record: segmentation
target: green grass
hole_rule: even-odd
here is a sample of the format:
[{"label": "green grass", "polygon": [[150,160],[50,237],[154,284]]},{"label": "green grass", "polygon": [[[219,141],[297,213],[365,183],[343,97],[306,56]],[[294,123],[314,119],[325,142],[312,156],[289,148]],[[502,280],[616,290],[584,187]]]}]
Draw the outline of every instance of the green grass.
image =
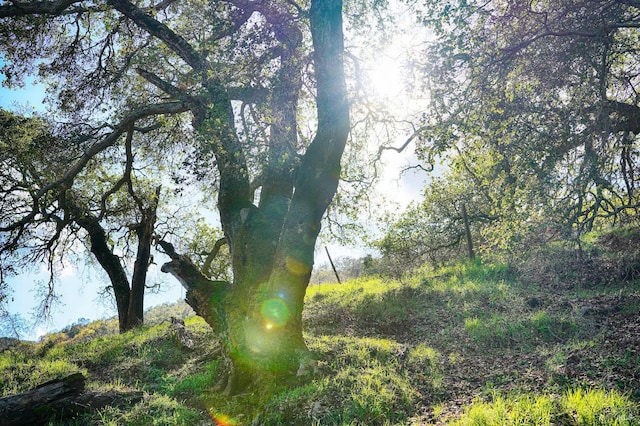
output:
[{"label": "green grass", "polygon": [[2,396],[23,392],[32,388],[42,383],[77,372],[86,373],[86,369],[80,367],[64,359],[46,360],[29,359],[27,360],[20,356],[15,356],[15,353],[7,351],[0,355],[0,390]]},{"label": "green grass", "polygon": [[587,426],[612,425],[631,425],[640,423],[640,417],[637,409],[637,405],[631,401],[625,396],[615,391],[605,391],[597,389],[590,389],[586,390],[576,389],[566,393],[561,401],[562,408],[567,412],[572,414],[577,420],[579,424]]},{"label": "green grass", "polygon": [[488,318],[471,317],[464,320],[464,327],[471,340],[484,347],[499,348],[516,344],[522,347],[531,347],[537,345],[542,341],[561,341],[571,338],[578,330],[576,323],[571,319],[541,311],[533,313],[524,313],[521,317],[515,318],[501,314],[494,314]]},{"label": "green grass", "polygon": [[[59,333],[38,344],[24,344],[0,354],[0,389],[4,395],[27,390],[46,380],[81,371],[87,376],[89,390],[142,393],[143,397],[137,404],[110,406],[78,419],[76,424],[115,425],[196,425],[200,424],[329,425],[412,425],[440,423],[456,425],[640,425],[637,407],[640,396],[633,393],[633,383],[623,377],[625,372],[638,373],[638,353],[629,350],[600,352],[612,338],[611,331],[595,324],[597,318],[582,316],[578,307],[614,293],[609,286],[605,295],[596,289],[564,292],[521,282],[504,266],[465,262],[437,270],[425,269],[401,281],[372,277],[336,284],[313,285],[308,289],[304,314],[306,342],[318,361],[319,372],[311,380],[292,385],[276,383],[266,392],[250,392],[230,398],[219,393],[216,387],[222,368],[214,335],[203,320],[194,316],[184,321],[196,344],[194,351],[181,347],[166,321],[121,335],[105,332],[111,328],[106,323],[90,325],[88,330],[75,327],[72,335]],[[638,315],[638,293],[626,286],[623,291],[629,302],[620,306],[619,315]]]},{"label": "green grass", "polygon": [[211,387],[212,383],[215,383],[218,372],[219,365],[220,363],[218,359],[206,364],[204,372],[198,372],[186,376],[172,386],[170,390],[172,396],[180,397],[181,396],[202,395]]},{"label": "green grass", "polygon": [[[391,422],[400,422],[406,420],[407,414],[412,411],[415,395],[409,375],[398,356],[402,348],[397,342],[385,339],[361,338],[350,338],[330,336],[323,336],[319,338],[310,337],[310,348],[319,354],[325,354],[323,368],[326,373],[307,386],[285,391],[273,399],[265,408],[263,417],[267,424],[308,424],[312,422],[335,425],[370,424],[379,424],[381,419]],[[307,407],[307,411],[301,411],[299,407]]]},{"label": "green grass", "polygon": [[532,426],[569,425],[592,426],[626,426],[637,425],[640,421],[640,415],[636,405],[625,396],[615,391],[606,391],[598,389],[583,390],[579,389],[571,389],[561,396],[544,394],[540,395],[531,394],[502,396],[494,394],[491,401],[486,402],[477,400],[465,408],[464,412],[459,419],[449,422],[451,426]]},{"label": "green grass", "polygon": [[476,401],[466,408],[460,419],[452,421],[448,424],[459,426],[488,426],[527,425],[546,426],[551,425],[552,414],[554,411],[554,404],[550,397],[545,395],[537,396],[526,396],[514,396],[506,397],[496,396],[493,401],[489,402]]},{"label": "green grass", "polygon": [[84,419],[84,421],[89,421],[93,420],[102,425],[109,426],[118,426],[122,425],[139,426],[155,425],[160,426],[187,425],[195,425],[203,420],[203,415],[199,410],[186,406],[181,402],[166,395],[158,394],[146,395],[142,401],[132,407],[120,408],[107,407],[99,411],[95,419]]}]

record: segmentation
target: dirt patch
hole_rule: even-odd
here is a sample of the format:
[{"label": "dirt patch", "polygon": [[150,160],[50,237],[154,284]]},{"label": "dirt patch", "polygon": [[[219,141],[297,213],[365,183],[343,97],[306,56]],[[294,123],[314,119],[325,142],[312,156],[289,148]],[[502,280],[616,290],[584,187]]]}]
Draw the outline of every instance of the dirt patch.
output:
[{"label": "dirt patch", "polygon": [[[636,401],[640,401],[640,294],[625,296],[602,295],[591,298],[564,300],[558,297],[548,309],[570,309],[587,323],[589,328],[594,334],[590,336],[583,335],[570,341],[559,341],[541,345],[535,350],[520,350],[516,347],[504,348],[500,351],[480,352],[468,352],[460,356],[459,362],[451,362],[445,358],[443,364],[444,375],[440,395],[428,394],[421,397],[419,414],[413,419],[413,424],[429,424],[444,425],[449,420],[460,416],[464,407],[477,398],[484,400],[490,399],[493,391],[503,392],[518,391],[538,393],[562,391],[566,388],[586,385],[606,389],[615,389],[627,394]],[[438,414],[436,418],[432,408],[439,403]]]},{"label": "dirt patch", "polygon": [[640,295],[628,296],[600,296],[592,299],[583,307],[585,317],[589,317],[602,328],[596,345],[572,351],[567,357],[566,370],[567,377],[573,382],[586,383],[607,388],[613,388],[629,393],[633,399],[640,400]]}]

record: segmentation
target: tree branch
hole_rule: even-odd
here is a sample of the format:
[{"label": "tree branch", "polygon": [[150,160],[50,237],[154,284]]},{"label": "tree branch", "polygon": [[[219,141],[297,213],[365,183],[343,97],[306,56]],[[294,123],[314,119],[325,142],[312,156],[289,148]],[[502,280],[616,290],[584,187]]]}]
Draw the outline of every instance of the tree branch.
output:
[{"label": "tree branch", "polygon": [[184,102],[168,102],[168,103],[149,105],[143,107],[138,110],[132,112],[128,115],[116,126],[112,132],[101,141],[89,147],[76,163],[69,168],[62,178],[55,182],[44,187],[39,193],[42,194],[50,189],[63,183],[67,183],[70,185],[74,178],[95,155],[114,144],[121,135],[136,121],[143,118],[154,115],[169,114],[174,114],[188,111],[190,109]]},{"label": "tree branch", "polygon": [[236,6],[240,12],[239,15],[232,19],[233,23],[230,27],[226,27],[218,32],[214,32],[209,39],[209,41],[215,43],[216,41],[228,36],[230,36],[237,32],[249,19],[257,9],[257,6],[262,3],[258,1],[245,1],[233,0],[229,2]]},{"label": "tree branch", "polygon": [[163,272],[172,274],[183,286],[187,291],[185,300],[194,310],[201,317],[216,331],[224,330],[224,326],[226,319],[223,304],[224,299],[231,286],[227,281],[213,281],[208,279],[187,256],[177,253],[173,245],[167,241],[159,240],[158,243],[166,254],[171,258],[171,261],[162,265],[161,270]]},{"label": "tree branch", "polygon": [[607,107],[609,116],[614,115],[616,119],[612,121],[613,129],[617,132],[631,132],[635,134],[640,134],[640,106],[629,104],[612,100],[607,100]]},{"label": "tree branch", "polygon": [[135,23],[139,27],[163,42],[197,72],[204,72],[209,67],[203,56],[196,51],[184,38],[177,34],[166,25],[160,22],[147,13],[140,9],[128,0],[108,0],[108,4],[112,5],[113,7]]},{"label": "tree branch", "polygon": [[263,87],[229,87],[227,90],[230,99],[255,104],[260,103],[266,101],[269,94],[269,91]]},{"label": "tree branch", "polygon": [[619,3],[625,4],[632,7],[639,8],[640,8],[640,0],[618,0]]},{"label": "tree branch", "polygon": [[143,78],[153,85],[157,87],[164,92],[175,99],[190,103],[194,103],[195,99],[191,96],[180,89],[165,81],[161,78],[155,74],[149,71],[145,70],[141,68],[136,68],[136,72]]},{"label": "tree branch", "polygon": [[133,127],[130,127],[128,131],[126,140],[125,142],[127,155],[126,156],[125,169],[121,178],[117,181],[115,185],[103,194],[101,198],[101,210],[97,220],[102,220],[102,219],[106,213],[106,203],[109,197],[114,194],[126,183],[131,181],[131,174],[133,166],[133,158],[130,154],[130,148],[131,140],[133,133]]},{"label": "tree branch", "polygon": [[162,0],[162,1],[154,5],[152,8],[157,11],[160,10],[164,10],[169,6],[177,0]]},{"label": "tree branch", "polygon": [[169,102],[167,103],[157,104],[144,106],[124,117],[119,124],[115,126],[111,133],[106,136],[100,141],[90,146],[76,162],[69,167],[62,177],[44,186],[32,196],[33,202],[31,211],[20,219],[6,226],[0,227],[0,232],[12,231],[24,226],[34,219],[40,210],[39,200],[46,194],[54,189],[62,187],[70,188],[75,178],[93,157],[116,143],[119,137],[131,126],[138,120],[149,116],[165,114],[175,114],[191,110],[184,102]]},{"label": "tree branch", "polygon": [[75,3],[79,3],[81,0],[56,0],[54,1],[19,2],[14,2],[10,5],[0,6],[0,18],[13,17],[18,17],[32,15],[60,15],[66,8]]},{"label": "tree branch", "polygon": [[400,147],[396,147],[383,145],[379,147],[377,156],[376,161],[380,159],[383,152],[387,150],[391,150],[395,151],[399,153],[403,152],[412,141],[421,134],[421,133],[429,127],[423,126],[414,131],[406,141]]},{"label": "tree branch", "polygon": [[349,111],[349,104],[344,73],[344,39],[342,29],[342,3],[334,0],[313,1],[310,14],[314,53],[314,64],[317,82],[317,132],[305,154],[300,168],[303,172],[298,178],[296,193],[303,192],[307,193],[303,198],[314,198],[316,202],[325,204],[321,209],[323,214],[330,201],[334,196],[341,170],[340,162],[350,128]]},{"label": "tree branch", "polygon": [[227,243],[226,238],[220,238],[215,242],[214,246],[209,254],[205,260],[203,267],[203,271],[205,275],[210,275],[210,271],[211,265],[213,261],[218,254],[222,246]]}]

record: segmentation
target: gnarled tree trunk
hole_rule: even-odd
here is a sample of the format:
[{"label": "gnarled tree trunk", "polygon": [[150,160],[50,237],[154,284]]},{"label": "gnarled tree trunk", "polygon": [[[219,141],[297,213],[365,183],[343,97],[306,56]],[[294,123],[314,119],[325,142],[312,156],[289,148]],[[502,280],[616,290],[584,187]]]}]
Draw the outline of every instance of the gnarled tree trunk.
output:
[{"label": "gnarled tree trunk", "polygon": [[298,57],[302,37],[299,29],[284,20],[278,33],[286,50],[283,54],[280,79],[282,85],[271,98],[275,119],[271,127],[269,163],[264,176],[259,205],[254,204],[243,154],[233,128],[233,115],[228,97],[213,81],[208,87],[214,108],[194,120],[205,133],[214,130],[213,150],[216,154],[221,177],[218,204],[225,237],[230,247],[234,276],[233,284],[208,280],[189,259],[176,253],[170,243],[160,243],[172,260],[163,266],[163,271],[173,273],[187,289],[187,301],[218,333],[231,363],[225,391],[232,393],[240,391],[250,384],[272,379],[274,375],[292,375],[304,373],[313,362],[302,335],[302,313],[305,295],[313,266],[315,245],[323,216],[337,189],[341,169],[340,162],[349,130],[349,112],[343,66],[342,2],[338,0],[313,0],[310,12],[317,94],[318,127],[316,135],[302,158],[296,152],[296,114],[301,62]]},{"label": "gnarled tree trunk", "polygon": [[140,223],[133,225],[138,239],[137,253],[131,283],[119,257],[113,253],[113,249],[108,242],[107,232],[100,223],[100,219],[78,204],[71,193],[66,193],[61,197],[61,201],[69,211],[75,222],[88,233],[90,244],[90,250],[100,265],[109,277],[116,301],[120,332],[128,331],[143,323],[144,297],[147,271],[149,267],[159,193],[159,188],[156,192],[156,198],[151,201],[148,207],[141,207],[141,213],[142,217]]}]

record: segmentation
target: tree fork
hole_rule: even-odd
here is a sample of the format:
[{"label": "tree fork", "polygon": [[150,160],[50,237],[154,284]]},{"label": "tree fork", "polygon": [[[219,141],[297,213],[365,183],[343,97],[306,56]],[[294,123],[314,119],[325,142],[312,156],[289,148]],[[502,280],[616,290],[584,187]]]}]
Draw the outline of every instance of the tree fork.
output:
[{"label": "tree fork", "polygon": [[201,316],[212,328],[217,333],[224,333],[226,329],[226,316],[224,312],[224,301],[231,287],[230,283],[223,281],[209,280],[187,256],[177,253],[173,245],[167,241],[159,240],[158,243],[164,251],[172,260],[162,265],[161,270],[163,272],[172,274],[183,286],[187,292],[184,300],[193,308],[197,315]]}]

